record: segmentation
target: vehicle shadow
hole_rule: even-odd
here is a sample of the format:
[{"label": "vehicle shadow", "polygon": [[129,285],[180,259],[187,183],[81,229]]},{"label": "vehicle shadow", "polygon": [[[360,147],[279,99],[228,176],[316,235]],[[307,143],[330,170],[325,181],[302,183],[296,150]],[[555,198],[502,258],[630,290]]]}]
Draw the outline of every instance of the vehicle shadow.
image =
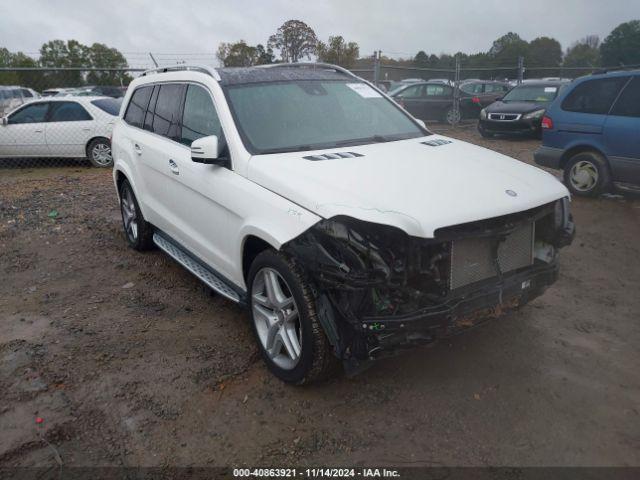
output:
[{"label": "vehicle shadow", "polygon": [[39,168],[64,167],[85,167],[90,168],[92,167],[90,163],[87,159],[63,158],[5,158],[0,160],[0,169],[16,169]]}]

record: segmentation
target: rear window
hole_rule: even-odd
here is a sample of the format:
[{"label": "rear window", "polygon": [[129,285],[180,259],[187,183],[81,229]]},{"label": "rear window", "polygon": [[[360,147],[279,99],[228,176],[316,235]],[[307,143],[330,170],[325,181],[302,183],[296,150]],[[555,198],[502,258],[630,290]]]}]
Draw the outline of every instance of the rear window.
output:
[{"label": "rear window", "polygon": [[138,128],[142,128],[145,114],[153,88],[153,86],[145,86],[140,88],[139,88],[133,93],[125,114],[124,119],[127,123]]},{"label": "rear window", "polygon": [[611,115],[624,116],[640,118],[640,77],[635,77],[625,88],[616,103],[611,112]]},{"label": "rear window", "polygon": [[79,104],[75,102],[56,102],[52,105],[49,122],[64,122],[85,121],[92,120],[92,118],[86,110]]},{"label": "rear window", "polygon": [[109,98],[107,99],[100,99],[91,101],[92,104],[108,114],[114,116],[118,116],[119,112],[122,101],[121,99],[115,99]]},{"label": "rear window", "polygon": [[629,77],[612,77],[610,78],[596,79],[586,81],[576,86],[566,97],[563,101],[561,107],[564,111],[595,114],[607,114],[624,84],[628,81]]}]

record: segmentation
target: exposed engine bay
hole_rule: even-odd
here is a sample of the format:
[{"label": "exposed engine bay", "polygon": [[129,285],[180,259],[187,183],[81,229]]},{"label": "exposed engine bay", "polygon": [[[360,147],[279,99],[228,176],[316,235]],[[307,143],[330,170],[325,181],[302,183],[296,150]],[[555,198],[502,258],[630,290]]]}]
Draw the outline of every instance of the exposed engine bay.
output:
[{"label": "exposed engine bay", "polygon": [[303,268],[316,291],[319,318],[338,357],[344,360],[370,358],[382,352],[417,343],[426,343],[457,332],[500,314],[502,310],[519,306],[541,294],[557,278],[557,259],[558,249],[572,242],[575,229],[568,210],[568,198],[519,213],[438,229],[432,239],[412,237],[394,227],[365,222],[348,217],[336,217],[324,220],[283,246],[283,250],[293,257]]}]

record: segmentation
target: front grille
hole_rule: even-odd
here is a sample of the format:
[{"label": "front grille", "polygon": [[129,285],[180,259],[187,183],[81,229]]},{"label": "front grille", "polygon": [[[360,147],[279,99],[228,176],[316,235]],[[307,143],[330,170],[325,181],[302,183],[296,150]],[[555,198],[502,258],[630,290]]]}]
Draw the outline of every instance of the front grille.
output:
[{"label": "front grille", "polygon": [[502,273],[507,273],[533,264],[533,258],[534,222],[520,227],[507,236],[498,246],[497,259],[493,258],[492,247],[496,239],[492,237],[466,238],[453,241],[451,246],[450,283],[451,290],[499,275],[496,260]]},{"label": "front grille", "polygon": [[489,119],[491,120],[502,121],[515,121],[519,119],[521,115],[520,114],[498,113],[490,113],[489,115]]}]

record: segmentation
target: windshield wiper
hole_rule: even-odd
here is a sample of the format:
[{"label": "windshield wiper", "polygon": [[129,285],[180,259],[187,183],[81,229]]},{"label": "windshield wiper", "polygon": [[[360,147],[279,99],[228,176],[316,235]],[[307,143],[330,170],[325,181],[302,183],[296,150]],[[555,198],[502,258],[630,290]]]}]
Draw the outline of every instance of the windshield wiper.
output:
[{"label": "windshield wiper", "polygon": [[397,138],[380,135],[377,134],[372,136],[363,138],[354,139],[338,141],[333,143],[332,146],[335,147],[347,145],[354,145],[372,143],[382,143],[397,140]]}]

